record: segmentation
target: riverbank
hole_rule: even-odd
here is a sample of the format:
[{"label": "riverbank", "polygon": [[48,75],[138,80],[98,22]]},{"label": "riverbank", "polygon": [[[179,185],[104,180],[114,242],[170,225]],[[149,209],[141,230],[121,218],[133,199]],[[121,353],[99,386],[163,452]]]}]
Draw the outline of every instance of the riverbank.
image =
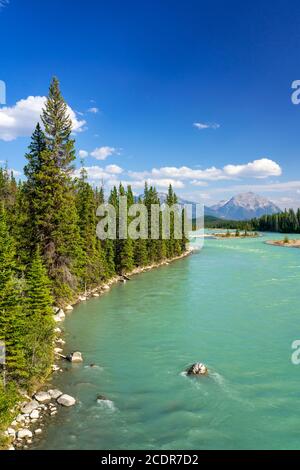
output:
[{"label": "riverbank", "polygon": [[266,241],[266,244],[277,246],[293,248],[300,248],[300,239],[293,239],[289,240],[272,240]]},{"label": "riverbank", "polygon": [[[9,443],[7,449],[14,450],[29,449],[35,439],[43,433],[43,429],[52,418],[56,416],[59,412],[61,406],[67,407],[76,405],[76,398],[65,394],[61,391],[51,387],[51,375],[48,380],[40,386],[38,390],[33,393],[29,394],[24,393],[21,400],[12,411],[12,421],[5,431],[5,435]],[[72,312],[73,308],[77,305],[91,298],[99,297],[109,291],[113,285],[119,282],[130,282],[130,276],[134,276],[160,267],[166,266],[176,261],[184,258],[193,253],[194,249],[188,249],[186,252],[179,256],[143,267],[137,268],[126,274],[121,276],[116,276],[95,288],[87,291],[76,297],[71,305],[66,305],[63,309],[56,307],[54,309],[54,319],[57,324],[55,331],[56,336],[54,346],[55,363],[52,367],[52,372],[64,372],[60,361],[64,361],[70,353],[64,351],[65,342],[63,338],[63,330],[57,325],[63,322],[67,314]]]}]

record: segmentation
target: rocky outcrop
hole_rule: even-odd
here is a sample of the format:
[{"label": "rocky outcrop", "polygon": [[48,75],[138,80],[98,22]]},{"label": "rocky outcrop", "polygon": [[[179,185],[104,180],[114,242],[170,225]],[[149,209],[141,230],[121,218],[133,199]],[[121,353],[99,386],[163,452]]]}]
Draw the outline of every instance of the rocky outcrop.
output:
[{"label": "rocky outcrop", "polygon": [[37,438],[42,433],[43,421],[45,417],[49,419],[57,415],[58,411],[58,405],[69,407],[76,404],[76,399],[63,393],[57,389],[51,389],[47,391],[38,391],[29,402],[25,403],[19,404],[19,413],[5,432],[5,435],[9,438],[12,449],[28,449],[32,442],[33,438]]}]

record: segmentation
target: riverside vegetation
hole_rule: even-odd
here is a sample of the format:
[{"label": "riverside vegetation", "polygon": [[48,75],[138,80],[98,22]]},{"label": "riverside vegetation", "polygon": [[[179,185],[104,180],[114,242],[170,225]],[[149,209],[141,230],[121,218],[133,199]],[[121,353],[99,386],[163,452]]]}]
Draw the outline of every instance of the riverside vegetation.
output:
[{"label": "riverside vegetation", "polygon": [[[61,94],[58,80],[54,78],[50,86],[49,93],[41,118],[42,125],[37,124],[26,157],[27,163],[24,169],[25,180],[19,183],[7,169],[0,169],[0,340],[6,347],[5,382],[3,369],[0,384],[0,448],[7,444],[3,431],[11,421],[14,407],[20,400],[20,393],[36,389],[50,373],[53,362],[54,332],[53,305],[63,307],[87,289],[91,289],[119,274],[129,273],[135,268],[147,266],[182,255],[186,250],[186,239],[178,240],[174,237],[174,215],[171,214],[170,235],[168,240],[163,239],[161,233],[158,239],[133,239],[99,240],[95,232],[98,220],[96,215],[97,207],[104,202],[104,188],[94,188],[88,183],[86,171],[83,167],[79,178],[74,178],[75,143],[71,136],[72,123],[67,111],[67,106]],[[118,210],[119,196],[127,196],[128,208],[135,202],[131,187],[124,188],[121,183],[118,189],[114,186],[107,201]],[[159,199],[155,188],[146,184],[144,194],[140,201],[150,210],[152,204],[159,204]],[[171,206],[177,202],[177,198],[170,186],[166,203]],[[149,235],[151,232],[151,219],[149,215]]]}]

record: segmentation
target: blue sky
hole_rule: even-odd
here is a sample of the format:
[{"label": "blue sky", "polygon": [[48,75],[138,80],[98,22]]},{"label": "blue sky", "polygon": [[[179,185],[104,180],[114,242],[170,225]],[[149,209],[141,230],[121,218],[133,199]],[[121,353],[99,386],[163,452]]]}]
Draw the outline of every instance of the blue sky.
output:
[{"label": "blue sky", "polygon": [[52,76],[58,76],[73,118],[78,155],[80,150],[92,181],[98,184],[103,180],[107,188],[117,181],[132,182],[135,193],[140,193],[145,178],[157,185],[159,191],[164,191],[169,182],[173,183],[177,193],[187,198],[211,204],[239,192],[253,190],[268,197],[283,207],[300,206],[299,138],[300,106],[292,103],[292,82],[300,78],[300,3],[288,1],[208,1],[196,0],[174,1],[60,0],[2,0],[0,10],[0,79],[6,83],[6,106],[0,104],[0,160],[8,162],[8,166],[22,173],[24,157],[32,129],[37,119]]}]

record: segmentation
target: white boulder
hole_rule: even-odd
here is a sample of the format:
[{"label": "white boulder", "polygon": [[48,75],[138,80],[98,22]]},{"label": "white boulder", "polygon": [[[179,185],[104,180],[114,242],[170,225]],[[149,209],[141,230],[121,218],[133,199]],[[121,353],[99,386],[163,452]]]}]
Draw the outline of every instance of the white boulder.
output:
[{"label": "white boulder", "polygon": [[54,321],[58,323],[58,322],[62,322],[65,318],[65,314],[63,310],[61,308],[54,316]]},{"label": "white boulder", "polygon": [[32,437],[32,432],[30,430],[26,429],[22,429],[18,431],[17,435],[18,439],[31,439]]},{"label": "white boulder", "polygon": [[14,429],[10,427],[9,427],[6,432],[8,433],[6,434],[10,437],[15,438],[16,434],[16,433],[15,429]]},{"label": "white boulder", "polygon": [[49,390],[48,392],[52,399],[56,400],[61,396],[64,394],[60,391],[61,390],[55,389],[53,390]]},{"label": "white boulder", "polygon": [[49,393],[41,391],[42,392],[38,392],[35,396],[35,399],[40,403],[44,404],[45,403],[49,403],[51,401],[51,397]]},{"label": "white boulder", "polygon": [[67,360],[73,363],[78,363],[83,362],[82,353],[77,351],[72,353],[67,356]]},{"label": "white boulder", "polygon": [[76,400],[73,397],[66,394],[62,394],[57,400],[57,403],[65,407],[70,407],[75,405],[76,404]]},{"label": "white boulder", "polygon": [[35,420],[39,419],[39,411],[36,409],[37,410],[33,410],[30,415],[31,420]]},{"label": "white boulder", "polygon": [[29,414],[34,410],[36,410],[39,406],[39,404],[37,400],[33,400],[28,403],[22,406],[21,411],[24,414]]}]

